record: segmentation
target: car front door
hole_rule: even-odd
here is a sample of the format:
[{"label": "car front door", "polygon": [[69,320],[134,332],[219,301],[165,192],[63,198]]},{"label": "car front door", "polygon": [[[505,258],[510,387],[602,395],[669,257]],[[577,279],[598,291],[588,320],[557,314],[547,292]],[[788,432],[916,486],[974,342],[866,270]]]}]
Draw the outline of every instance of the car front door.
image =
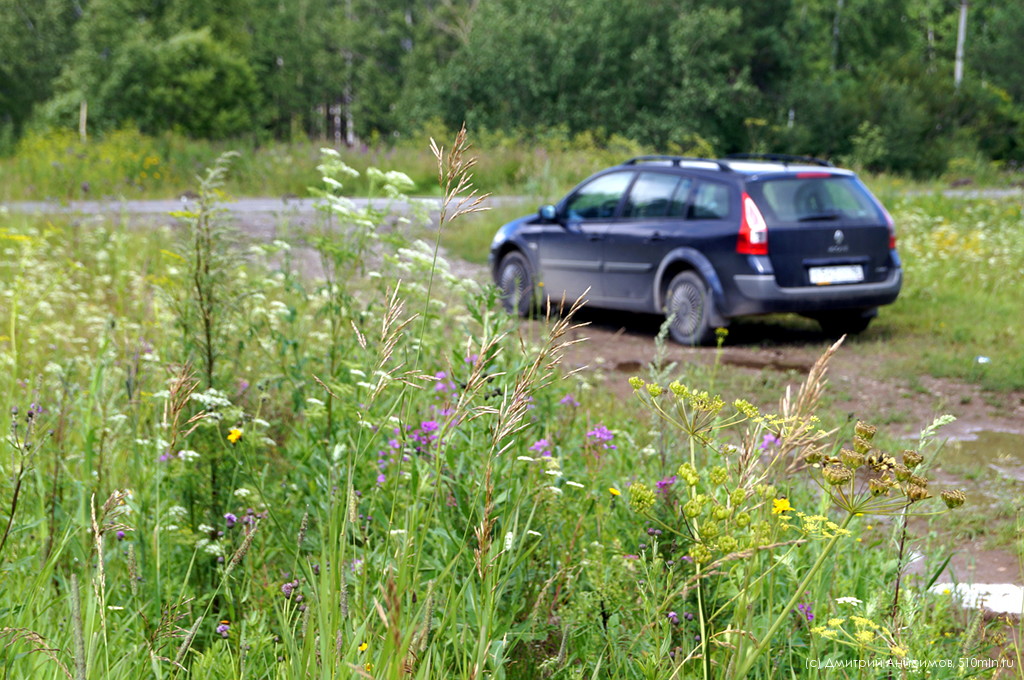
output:
[{"label": "car front door", "polygon": [[579,187],[563,201],[558,210],[557,222],[546,226],[538,244],[543,294],[557,303],[564,295],[567,302],[573,301],[588,291],[585,299],[600,305],[604,296],[604,242],[610,225],[617,215],[624,195],[636,172],[631,170],[610,172],[592,179]]}]

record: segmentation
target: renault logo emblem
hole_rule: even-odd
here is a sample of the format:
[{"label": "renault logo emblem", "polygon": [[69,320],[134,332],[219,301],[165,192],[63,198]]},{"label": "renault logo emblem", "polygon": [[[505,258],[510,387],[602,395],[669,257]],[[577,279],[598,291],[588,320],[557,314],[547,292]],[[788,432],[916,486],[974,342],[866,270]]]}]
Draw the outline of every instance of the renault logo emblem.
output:
[{"label": "renault logo emblem", "polygon": [[843,231],[836,229],[833,235],[834,244],[828,248],[828,252],[834,254],[843,253],[849,251],[849,246],[844,243],[845,239]]}]

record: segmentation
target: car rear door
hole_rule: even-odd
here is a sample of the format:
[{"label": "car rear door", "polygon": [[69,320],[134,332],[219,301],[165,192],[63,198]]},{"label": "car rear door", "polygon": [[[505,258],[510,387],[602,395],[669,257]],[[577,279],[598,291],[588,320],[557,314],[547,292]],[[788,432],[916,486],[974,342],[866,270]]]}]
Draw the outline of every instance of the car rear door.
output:
[{"label": "car rear door", "polygon": [[768,226],[768,253],[779,287],[847,285],[884,280],[890,271],[890,228],[883,211],[864,186],[853,175],[830,172],[800,172],[748,182],[747,189],[764,216]]}]

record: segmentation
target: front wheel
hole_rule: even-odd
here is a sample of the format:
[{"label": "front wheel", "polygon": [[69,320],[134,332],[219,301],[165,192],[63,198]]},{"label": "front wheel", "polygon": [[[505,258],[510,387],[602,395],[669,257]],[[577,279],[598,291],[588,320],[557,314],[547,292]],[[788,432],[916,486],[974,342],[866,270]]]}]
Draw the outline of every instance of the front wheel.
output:
[{"label": "front wheel", "polygon": [[669,332],[673,340],[682,345],[699,345],[710,344],[715,335],[709,320],[713,317],[712,303],[709,290],[699,275],[692,271],[688,271],[677,274],[672,280],[667,288],[665,310],[666,316],[670,321]]},{"label": "front wheel", "polygon": [[496,279],[504,308],[509,312],[524,317],[529,316],[532,310],[534,302],[534,285],[532,268],[524,255],[516,250],[505,255],[500,262]]}]

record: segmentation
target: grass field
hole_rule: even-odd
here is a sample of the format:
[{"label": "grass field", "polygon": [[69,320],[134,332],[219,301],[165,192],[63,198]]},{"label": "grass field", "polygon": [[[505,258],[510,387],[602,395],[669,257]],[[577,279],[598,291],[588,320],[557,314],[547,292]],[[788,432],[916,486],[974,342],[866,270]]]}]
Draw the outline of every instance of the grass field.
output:
[{"label": "grass field", "polygon": [[[634,401],[624,403],[565,372],[559,361],[572,317],[552,321],[548,335],[519,342],[515,322],[500,312],[494,292],[452,275],[418,225],[383,232],[386,212],[356,210],[343,199],[354,180],[339,156],[325,154],[292,171],[322,175],[324,224],[306,235],[322,259],[326,278],[312,282],[294,269],[284,241],[244,247],[216,212],[238,158],[202,171],[197,212],[183,216],[189,229],[140,231],[103,218],[79,223],[0,216],[2,321],[0,391],[7,438],[0,464],[0,676],[7,678],[664,678],[819,677],[820,669],[871,661],[893,668],[895,678],[931,661],[931,678],[962,677],[964,670],[1020,675],[1019,627],[961,609],[950,594],[925,592],[951,550],[936,536],[916,541],[905,532],[907,515],[947,512],[962,501],[955,490],[927,481],[938,438],[926,437],[901,454],[867,424],[823,433],[820,389],[826,356],[789,403],[762,411],[740,394],[707,393],[713,374],[691,371],[685,385],[653,366],[633,378]],[[1012,205],[979,202],[964,215],[960,206],[923,196],[895,205],[908,277],[907,301],[893,308],[880,332],[916,348],[906,370],[955,368],[963,353],[991,355],[991,373],[972,377],[1001,390],[1020,378],[1021,340],[1005,328],[1013,296],[994,275],[1022,264]],[[468,159],[457,144],[439,162],[448,187],[465,177]],[[449,207],[440,231],[444,241],[480,215],[456,215],[452,193],[439,190]],[[376,174],[378,191],[398,201],[409,188],[401,175]],[[922,581],[897,575],[915,549],[925,553]],[[405,168],[377,158],[385,172]]]}]

